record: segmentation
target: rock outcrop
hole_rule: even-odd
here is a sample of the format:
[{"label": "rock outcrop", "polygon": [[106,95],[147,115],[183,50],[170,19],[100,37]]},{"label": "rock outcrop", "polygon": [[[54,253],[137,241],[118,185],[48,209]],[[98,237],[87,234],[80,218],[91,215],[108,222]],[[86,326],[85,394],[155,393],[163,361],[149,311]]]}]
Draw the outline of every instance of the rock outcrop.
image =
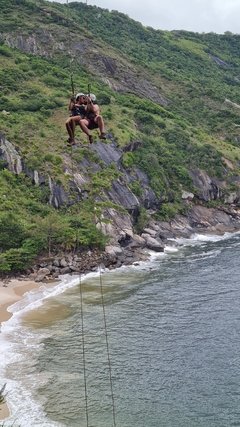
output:
[{"label": "rock outcrop", "polygon": [[209,176],[205,171],[198,169],[194,169],[189,172],[190,176],[192,179],[193,184],[198,191],[197,192],[197,196],[199,199],[207,202],[211,200],[216,200],[220,198],[221,198],[223,189],[227,185],[223,182],[214,178],[209,177]]}]

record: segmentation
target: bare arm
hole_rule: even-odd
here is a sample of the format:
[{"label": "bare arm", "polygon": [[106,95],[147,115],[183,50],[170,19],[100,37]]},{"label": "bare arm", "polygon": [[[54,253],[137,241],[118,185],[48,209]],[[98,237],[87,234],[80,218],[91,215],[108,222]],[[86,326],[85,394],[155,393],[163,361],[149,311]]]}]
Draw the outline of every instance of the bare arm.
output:
[{"label": "bare arm", "polygon": [[74,107],[75,105],[75,97],[71,97],[69,103],[68,108],[70,112]]},{"label": "bare arm", "polygon": [[86,112],[94,113],[95,116],[98,116],[100,113],[100,109],[98,105],[97,104],[93,104],[90,98],[88,98],[86,110],[88,111]]}]

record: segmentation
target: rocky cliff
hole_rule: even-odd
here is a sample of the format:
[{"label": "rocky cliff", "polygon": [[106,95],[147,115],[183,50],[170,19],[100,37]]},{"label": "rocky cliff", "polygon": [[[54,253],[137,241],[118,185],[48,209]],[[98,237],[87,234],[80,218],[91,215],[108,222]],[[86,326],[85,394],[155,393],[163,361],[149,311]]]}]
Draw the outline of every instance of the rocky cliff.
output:
[{"label": "rocky cliff", "polygon": [[[177,215],[173,220],[166,222],[154,219],[154,214],[161,203],[149,185],[149,180],[146,174],[138,168],[127,170],[122,163],[122,156],[126,149],[136,149],[139,144],[132,144],[123,151],[113,142],[103,143],[99,141],[88,149],[97,155],[98,163],[85,159],[74,166],[73,170],[69,170],[70,158],[66,158],[65,173],[69,175],[69,183],[75,194],[75,200],[80,201],[88,196],[85,185],[91,178],[89,171],[103,169],[111,164],[118,172],[118,178],[112,178],[110,188],[106,189],[98,196],[98,200],[110,204],[102,210],[101,219],[96,226],[110,238],[105,250],[105,255],[91,253],[91,260],[82,256],[66,256],[62,255],[62,259],[56,258],[41,263],[34,267],[34,276],[37,281],[49,275],[56,277],[60,274],[89,270],[97,267],[100,261],[107,266],[119,266],[123,264],[136,262],[140,259],[146,259],[148,253],[142,250],[163,251],[166,244],[171,244],[171,240],[180,237],[189,237],[196,232],[223,233],[227,231],[237,231],[240,226],[240,210],[237,203],[231,203],[215,208],[208,208],[201,204],[207,200],[218,200],[222,193],[224,185],[209,177],[204,171],[196,170],[191,172],[192,177],[196,190],[195,194],[182,191],[182,197],[187,209],[186,215]],[[10,142],[1,134],[0,139],[0,159],[5,167],[15,174],[26,174],[32,181],[33,185],[39,186],[44,185],[49,187],[49,203],[56,208],[74,203],[71,194],[61,186],[56,184],[50,177],[40,175],[37,170],[30,170],[24,166],[24,162],[11,142]],[[136,225],[142,208],[146,210],[145,224],[139,234],[136,230]],[[140,181],[142,190],[141,196],[136,196],[128,185],[136,180]],[[234,202],[239,201],[239,193],[235,198]]]}]

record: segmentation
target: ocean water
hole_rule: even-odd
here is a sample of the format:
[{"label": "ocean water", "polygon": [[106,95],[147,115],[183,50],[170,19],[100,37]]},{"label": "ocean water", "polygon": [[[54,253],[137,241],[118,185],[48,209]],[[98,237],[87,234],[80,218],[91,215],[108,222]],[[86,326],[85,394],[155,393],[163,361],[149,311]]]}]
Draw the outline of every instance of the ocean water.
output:
[{"label": "ocean water", "polygon": [[[240,426],[240,312],[239,308],[240,294],[240,234],[220,236],[194,236],[190,239],[176,241],[176,248],[169,246],[163,254],[153,256],[149,262],[101,274],[110,358],[116,427],[221,427]],[[15,426],[28,427],[64,427],[114,427],[113,410],[105,326],[99,272],[81,278],[82,290],[82,311],[79,277],[64,276],[60,284],[30,292],[26,298],[11,307],[13,317],[3,324],[0,336],[0,382],[7,382],[8,400],[12,415],[6,423],[6,427],[15,421]]]}]

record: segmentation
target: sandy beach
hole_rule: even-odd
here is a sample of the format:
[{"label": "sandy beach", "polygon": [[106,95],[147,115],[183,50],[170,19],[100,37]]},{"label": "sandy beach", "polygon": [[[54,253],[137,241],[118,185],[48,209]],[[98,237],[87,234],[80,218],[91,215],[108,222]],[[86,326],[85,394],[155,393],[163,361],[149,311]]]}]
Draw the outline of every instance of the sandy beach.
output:
[{"label": "sandy beach", "polygon": [[[11,313],[7,311],[8,307],[14,303],[22,298],[25,293],[42,285],[44,283],[40,283],[36,284],[34,281],[24,280],[12,279],[7,283],[0,281],[0,323],[7,321],[11,317]],[[9,417],[9,410],[6,402],[0,405],[0,420],[3,420]],[[3,384],[0,384],[0,389],[2,388]]]}]

